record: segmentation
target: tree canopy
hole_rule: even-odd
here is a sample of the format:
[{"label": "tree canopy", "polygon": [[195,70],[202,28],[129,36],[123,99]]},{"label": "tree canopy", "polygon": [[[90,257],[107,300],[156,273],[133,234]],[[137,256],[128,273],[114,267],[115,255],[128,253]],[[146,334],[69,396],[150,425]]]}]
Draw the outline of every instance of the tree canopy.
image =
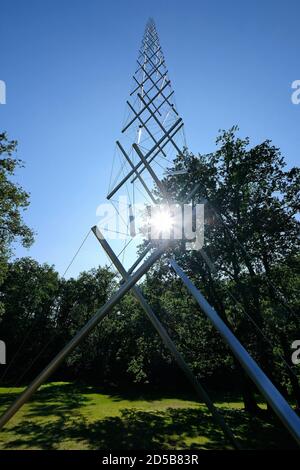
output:
[{"label": "tree canopy", "polygon": [[29,204],[29,194],[16,183],[13,178],[17,168],[23,166],[23,162],[15,156],[17,145],[17,141],[13,140],[9,140],[7,134],[4,132],[0,134],[0,236],[0,284],[4,277],[6,269],[6,263],[12,252],[12,246],[13,242],[18,241],[24,246],[29,247],[33,242],[33,232],[26,224],[23,219],[22,214]]},{"label": "tree canopy", "polygon": [[[280,151],[268,140],[251,148],[249,139],[237,137],[238,129],[234,127],[228,131],[222,131],[218,137],[216,151],[207,155],[195,155],[187,151],[175,159],[175,170],[186,169],[187,173],[166,178],[164,182],[170,195],[177,201],[183,201],[189,192],[198,184],[193,203],[205,203],[205,241],[202,251],[187,251],[180,242],[174,251],[174,256],[233,331],[284,394],[289,395],[300,405],[299,372],[291,362],[291,345],[299,331],[299,274],[300,262],[297,212],[299,208],[299,184],[300,172],[298,168],[287,169]],[[53,267],[41,264],[29,258],[8,261],[11,242],[18,236],[25,245],[32,243],[32,233],[22,220],[20,210],[28,206],[28,194],[8,179],[18,164],[11,156],[16,144],[2,134],[3,167],[1,184],[6,191],[1,198],[1,216],[3,220],[3,244],[6,275],[0,289],[1,300],[4,309],[0,325],[2,335],[7,338],[8,348],[16,352],[12,367],[8,366],[5,378],[6,382],[27,381],[57,352],[111,295],[117,287],[119,281],[107,267],[100,267],[80,274],[77,279],[62,279]],[[134,297],[129,293],[111,313],[73,353],[59,373],[63,377],[72,377],[101,382],[168,386],[172,383],[183,384],[182,377]],[[201,313],[180,282],[162,259],[147,275],[141,287],[149,303],[198,377],[215,389],[237,388],[244,393],[245,406],[250,412],[257,409],[253,390],[217,332]]]}]

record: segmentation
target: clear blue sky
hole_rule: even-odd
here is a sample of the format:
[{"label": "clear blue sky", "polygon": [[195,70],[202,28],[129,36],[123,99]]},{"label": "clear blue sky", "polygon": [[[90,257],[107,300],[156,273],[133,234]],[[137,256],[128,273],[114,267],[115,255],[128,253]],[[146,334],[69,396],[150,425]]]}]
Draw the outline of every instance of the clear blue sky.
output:
[{"label": "clear blue sky", "polygon": [[[289,166],[298,164],[300,137],[300,107],[291,103],[291,83],[300,78],[299,55],[300,33],[300,4],[298,0],[281,2],[266,0],[237,1],[115,0],[1,0],[1,59],[0,78],[7,84],[7,104],[0,106],[0,128],[19,141],[18,156],[26,162],[26,168],[18,172],[18,180],[31,194],[31,204],[25,216],[26,221],[37,233],[35,244],[29,251],[19,247],[16,252],[18,256],[30,255],[39,261],[54,264],[59,271],[63,272],[88,229],[97,222],[95,211],[98,204],[105,200],[115,141],[119,134],[138,49],[148,16],[154,17],[175,91],[178,108],[184,120],[187,139],[190,149],[195,152],[209,152],[215,148],[215,138],[219,129],[239,124],[242,136],[248,135],[254,144],[268,138],[281,148]],[[67,275],[72,275],[103,262],[104,258],[96,241],[91,237]]]}]

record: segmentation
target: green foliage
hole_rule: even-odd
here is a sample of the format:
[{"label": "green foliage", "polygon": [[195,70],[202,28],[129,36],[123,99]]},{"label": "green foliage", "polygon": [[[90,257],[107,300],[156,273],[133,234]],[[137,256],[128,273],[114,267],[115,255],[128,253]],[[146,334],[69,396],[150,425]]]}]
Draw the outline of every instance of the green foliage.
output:
[{"label": "green foliage", "polygon": [[[299,168],[287,170],[279,150],[268,141],[251,148],[249,140],[237,137],[237,128],[222,132],[217,140],[217,149],[213,154],[196,156],[187,152],[175,160],[175,169],[187,168],[188,174],[166,178],[165,185],[175,200],[183,200],[198,182],[199,188],[194,199],[195,203],[205,202],[205,244],[202,251],[185,251],[180,243],[175,249],[175,257],[241,341],[283,392],[292,396],[300,405],[300,393],[295,370],[290,362],[291,344],[299,332],[299,273],[300,267],[298,230],[300,225],[295,216],[299,205]],[[6,376],[8,382],[14,381],[24,370],[28,370],[22,380],[29,380],[89,319],[117,288],[118,281],[107,267],[95,269],[80,274],[77,279],[62,280],[52,267],[25,258],[8,264],[8,272],[0,292],[5,311],[0,324],[1,332],[8,342],[8,351],[17,351],[22,342],[22,355],[18,355]],[[70,356],[60,373],[61,378],[70,376],[96,382],[136,384],[153,387],[182,386],[183,378],[133,295],[129,293],[76,350]],[[148,274],[141,287],[147,300],[198,377],[212,387],[220,390],[239,388],[244,394],[244,400],[250,410],[255,409],[254,395],[239,368],[219,335],[207,320],[163,259]],[[206,262],[203,253],[212,261],[211,265]]]},{"label": "green foliage", "polygon": [[[242,139],[236,136],[238,129],[234,128],[221,132],[217,140],[218,149],[212,154],[196,156],[187,152],[175,160],[175,169],[187,169],[187,175],[167,178],[164,183],[174,200],[183,200],[198,182],[199,186],[193,203],[205,203],[205,242],[203,250],[187,252],[179,245],[176,251],[177,259],[221,315],[272,378],[282,383],[282,355],[290,365],[290,345],[299,329],[299,304],[296,300],[296,287],[299,282],[299,222],[295,216],[299,208],[299,167],[286,170],[284,160],[280,152],[269,140],[250,148],[248,138]],[[289,377],[293,384],[293,391],[300,405],[299,386],[289,373]],[[164,275],[164,270],[160,268],[160,274]],[[211,260],[210,265],[204,258]],[[286,276],[279,275],[284,271]],[[166,275],[166,283],[170,282]]]},{"label": "green foliage", "polygon": [[46,264],[41,265],[31,258],[23,258],[8,263],[5,279],[0,288],[0,299],[4,307],[4,311],[0,325],[1,337],[5,339],[10,360],[19,352],[11,365],[10,372],[14,378],[20,376],[32,363],[39,354],[38,366],[45,357],[44,346],[53,335],[55,327],[55,313],[56,303],[59,291],[59,277],[53,268]]},{"label": "green foliage", "polygon": [[12,180],[18,167],[23,167],[22,161],[14,157],[17,146],[17,141],[9,141],[6,133],[0,133],[0,285],[4,278],[6,270],[6,264],[8,259],[11,254],[12,244],[16,240],[20,241],[23,246],[28,247],[33,243],[33,233],[25,223],[22,218],[22,211],[28,207],[29,203],[29,194],[22,189],[17,183]]}]

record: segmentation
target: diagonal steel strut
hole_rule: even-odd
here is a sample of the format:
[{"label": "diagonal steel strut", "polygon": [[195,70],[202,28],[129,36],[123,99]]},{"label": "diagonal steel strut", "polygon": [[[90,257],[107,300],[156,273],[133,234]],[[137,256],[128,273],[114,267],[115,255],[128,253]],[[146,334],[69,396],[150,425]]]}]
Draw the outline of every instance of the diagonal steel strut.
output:
[{"label": "diagonal steel strut", "polygon": [[[169,129],[168,134],[168,138],[170,137],[172,138],[173,137],[183,128],[184,124],[182,121],[177,128],[173,131],[171,133]],[[160,150],[157,150],[148,160],[149,165],[156,157],[160,152]],[[166,140],[161,146],[163,148],[170,143],[170,140]],[[146,168],[144,165],[141,170],[139,170],[138,174],[140,175]],[[131,183],[132,183],[137,179],[137,175],[132,178]]]},{"label": "diagonal steel strut", "polygon": [[[168,139],[170,135],[177,126],[181,123],[182,119],[180,117],[171,127],[166,133],[166,134],[162,136],[154,146],[149,150],[145,156],[146,159],[155,151],[166,138]],[[140,161],[135,167],[135,168],[130,171],[115,187],[107,196],[108,200],[112,198],[113,196],[123,185],[136,171],[141,165],[142,167],[142,162]],[[167,139],[166,142],[162,144],[162,148],[163,147],[168,143]],[[183,125],[181,124],[182,125],[177,128],[176,133],[178,129]],[[161,151],[159,150],[158,154]]]},{"label": "diagonal steel strut", "polygon": [[168,261],[190,293],[195,299],[204,313],[219,332],[241,365],[265,398],[286,428],[294,438],[300,447],[300,419],[280,393],[258,365],[228,327],[188,277],[178,265],[174,259]]},{"label": "diagonal steel strut", "polygon": [[[160,337],[163,343],[173,356],[176,362],[187,378],[191,383],[196,391],[198,396],[204,401],[212,416],[215,420],[222,430],[225,436],[232,444],[236,449],[240,449],[240,445],[236,440],[232,432],[217,409],[214,405],[206,391],[201,384],[195,377],[191,369],[178,350],[176,346],[144,297],[140,289],[136,284],[131,289],[134,295],[141,305],[151,323]],[[129,279],[129,275],[110,246],[97,226],[93,226],[92,230],[104,250],[123,278],[125,282]]]},{"label": "diagonal steel strut", "polygon": [[89,334],[109,312],[151,267],[161,256],[165,250],[164,246],[160,246],[144,263],[141,267],[130,276],[126,280],[119,289],[94,315],[86,324],[53,359],[46,367],[32,382],[0,418],[0,430],[15,414],[30,398],[35,392],[49,377],[59,366],[65,359]]},{"label": "diagonal steel strut", "polygon": [[152,168],[147,161],[145,157],[140,149],[137,144],[133,144],[132,146],[136,152],[140,159],[151,176],[159,189],[164,197],[164,198],[168,200],[168,195],[165,188],[163,184],[157,176],[153,169]]},{"label": "diagonal steel strut", "polygon": [[148,77],[141,82],[130,94],[131,97],[140,87],[144,86],[145,83],[149,80],[151,80],[150,77],[155,74],[162,65],[164,65],[164,62],[166,61],[162,61],[154,70],[152,70]]},{"label": "diagonal steel strut", "polygon": [[137,177],[146,191],[153,203],[156,204],[156,200],[151,192],[145,182],[140,175],[137,170],[135,170],[134,164],[133,164],[123,147],[119,141],[116,142],[116,143],[128,163],[135,172],[137,176]]},{"label": "diagonal steel strut", "polygon": [[[161,93],[159,90],[151,99],[150,97],[146,107],[144,104],[144,107],[131,119],[129,123],[128,122],[124,128],[123,128],[121,132],[124,133],[131,125],[143,112],[147,110],[149,105],[152,104]],[[171,81],[167,81],[161,89],[162,90],[167,87],[170,82]],[[161,102],[161,105],[165,103],[166,101],[165,99],[162,104]],[[158,110],[157,106],[156,108],[156,112]],[[128,100],[127,103],[128,105]]]}]

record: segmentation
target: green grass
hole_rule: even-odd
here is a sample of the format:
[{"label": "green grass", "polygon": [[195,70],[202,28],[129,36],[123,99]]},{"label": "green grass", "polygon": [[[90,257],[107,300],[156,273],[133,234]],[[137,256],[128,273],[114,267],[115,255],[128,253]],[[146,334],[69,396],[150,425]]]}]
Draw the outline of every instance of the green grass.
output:
[{"label": "green grass", "polygon": [[[89,386],[63,382],[46,384],[36,393],[32,401],[24,406],[7,425],[0,435],[0,449],[144,449],[148,450],[161,449],[225,449],[230,447],[224,440],[222,433],[212,420],[205,406],[187,397],[164,394],[139,395],[132,391],[121,395],[114,391],[105,391],[99,387]],[[227,397],[226,400],[214,400],[244,448],[251,449],[262,448],[294,448],[292,440],[276,421],[249,417],[242,409],[242,402],[237,398]],[[17,388],[0,388],[0,413],[2,413],[23,389]]]}]

